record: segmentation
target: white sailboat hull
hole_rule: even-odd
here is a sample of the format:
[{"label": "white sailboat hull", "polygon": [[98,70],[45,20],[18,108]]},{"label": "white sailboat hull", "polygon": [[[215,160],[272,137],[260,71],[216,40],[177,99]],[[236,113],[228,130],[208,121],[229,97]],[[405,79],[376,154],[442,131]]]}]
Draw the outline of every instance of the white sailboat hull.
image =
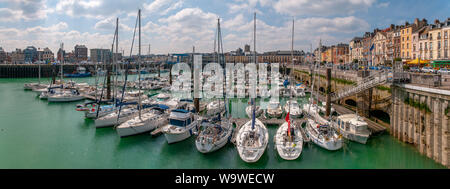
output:
[{"label": "white sailboat hull", "polygon": [[50,102],[71,102],[83,100],[85,98],[82,96],[78,96],[62,97],[56,97],[48,96],[47,99]]},{"label": "white sailboat hull", "polygon": [[278,129],[274,138],[275,144],[275,148],[277,151],[280,157],[286,160],[294,160],[298,158],[301,154],[303,146],[303,139],[299,129],[295,129],[293,134],[292,132],[292,141],[287,141],[283,138],[288,135],[286,133],[288,129],[288,124],[286,121],[285,123],[281,125]]},{"label": "white sailboat hull", "polygon": [[[253,117],[252,116],[252,106],[247,106],[246,109],[246,113],[249,118]],[[263,111],[261,108],[257,108],[257,110],[255,112],[255,117],[260,117],[262,115]]]},{"label": "white sailboat hull", "polygon": [[125,126],[121,125],[116,128],[116,130],[118,134],[120,137],[124,137],[136,135],[145,133],[150,132],[159,127],[168,123],[168,120],[163,118],[160,119],[152,122],[144,121],[143,124],[133,125],[129,125]]},{"label": "white sailboat hull", "polygon": [[[254,142],[255,143],[248,143],[248,134],[252,131],[252,120],[243,125],[241,129],[238,131],[236,139],[236,144],[239,155],[242,160],[248,163],[253,163],[258,161],[264,153],[267,147],[268,139],[268,134],[267,129],[263,123],[259,119],[255,119],[255,133],[259,134]],[[253,144],[258,144],[255,146],[250,146]]]},{"label": "white sailboat hull", "polygon": [[96,119],[95,122],[95,127],[97,128],[110,127],[116,125],[121,124],[130,119],[134,116],[132,115],[128,116],[126,116],[119,118],[119,121],[117,121],[117,117],[106,118],[106,119],[102,117],[100,119]]},{"label": "white sailboat hull", "polygon": [[276,109],[274,110],[268,109],[267,112],[268,117],[271,118],[279,118],[281,117],[283,112],[282,113],[281,109]]},{"label": "white sailboat hull", "polygon": [[233,130],[231,128],[226,131],[228,133],[221,138],[214,142],[207,139],[203,139],[209,141],[203,141],[202,142],[201,137],[197,138],[196,142],[195,142],[197,150],[202,153],[210,153],[216,151],[221,148],[225,146],[228,142],[232,133]]},{"label": "white sailboat hull", "polygon": [[164,133],[164,135],[169,145],[170,144],[171,144],[182,141],[190,137],[191,135],[192,137],[192,132],[188,132],[190,131],[186,132],[185,132],[177,134]]},{"label": "white sailboat hull", "polygon": [[171,126],[170,125],[164,126],[166,127],[162,129],[162,131],[169,145],[170,144],[171,144],[182,141],[192,136],[197,130],[197,120],[190,125],[185,128],[184,127],[182,132],[174,132],[170,129],[167,128]]},{"label": "white sailboat hull", "polygon": [[321,136],[315,133],[313,129],[315,122],[311,120],[309,120],[307,125],[306,128],[306,132],[311,140],[313,142],[317,145],[323,148],[331,151],[335,151],[341,149],[343,144],[341,138],[337,138],[337,136],[328,139],[328,140],[323,136]]}]

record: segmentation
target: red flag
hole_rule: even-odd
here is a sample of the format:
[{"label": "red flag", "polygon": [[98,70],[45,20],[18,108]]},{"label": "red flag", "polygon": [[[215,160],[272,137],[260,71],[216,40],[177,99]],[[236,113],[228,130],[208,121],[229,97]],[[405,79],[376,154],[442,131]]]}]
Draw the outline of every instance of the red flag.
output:
[{"label": "red flag", "polygon": [[292,135],[290,133],[290,116],[289,118],[290,113],[288,111],[286,118],[285,119],[288,123],[288,136]]}]

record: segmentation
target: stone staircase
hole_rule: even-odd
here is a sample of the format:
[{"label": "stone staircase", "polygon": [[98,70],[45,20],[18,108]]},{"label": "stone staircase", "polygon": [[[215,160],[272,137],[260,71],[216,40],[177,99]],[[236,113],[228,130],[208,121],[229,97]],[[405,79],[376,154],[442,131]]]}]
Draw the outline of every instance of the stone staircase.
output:
[{"label": "stone staircase", "polygon": [[362,79],[362,80],[358,82],[356,86],[348,87],[340,90],[335,93],[331,96],[331,101],[336,101],[359,93],[371,88],[375,87],[379,85],[382,85],[388,82],[388,76],[389,72],[382,70]]}]

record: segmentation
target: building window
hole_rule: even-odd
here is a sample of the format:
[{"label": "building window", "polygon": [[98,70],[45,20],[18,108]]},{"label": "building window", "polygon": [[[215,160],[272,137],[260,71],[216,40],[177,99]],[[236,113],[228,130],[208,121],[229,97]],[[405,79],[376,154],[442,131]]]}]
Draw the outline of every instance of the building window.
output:
[{"label": "building window", "polygon": [[416,45],[413,45],[413,51],[416,51]]},{"label": "building window", "polygon": [[442,42],[438,41],[438,49],[441,49],[441,43]]}]

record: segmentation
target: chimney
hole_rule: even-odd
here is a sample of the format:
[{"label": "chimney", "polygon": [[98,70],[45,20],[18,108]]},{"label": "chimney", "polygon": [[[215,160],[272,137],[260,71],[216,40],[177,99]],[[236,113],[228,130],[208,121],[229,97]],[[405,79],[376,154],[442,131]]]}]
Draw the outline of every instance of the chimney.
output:
[{"label": "chimney", "polygon": [[417,18],[415,18],[414,23],[417,27],[419,24],[419,19]]},{"label": "chimney", "polygon": [[434,23],[436,24],[436,25],[440,23],[439,19],[436,19]]},{"label": "chimney", "polygon": [[405,23],[405,26],[409,26],[409,22],[407,20]]}]

